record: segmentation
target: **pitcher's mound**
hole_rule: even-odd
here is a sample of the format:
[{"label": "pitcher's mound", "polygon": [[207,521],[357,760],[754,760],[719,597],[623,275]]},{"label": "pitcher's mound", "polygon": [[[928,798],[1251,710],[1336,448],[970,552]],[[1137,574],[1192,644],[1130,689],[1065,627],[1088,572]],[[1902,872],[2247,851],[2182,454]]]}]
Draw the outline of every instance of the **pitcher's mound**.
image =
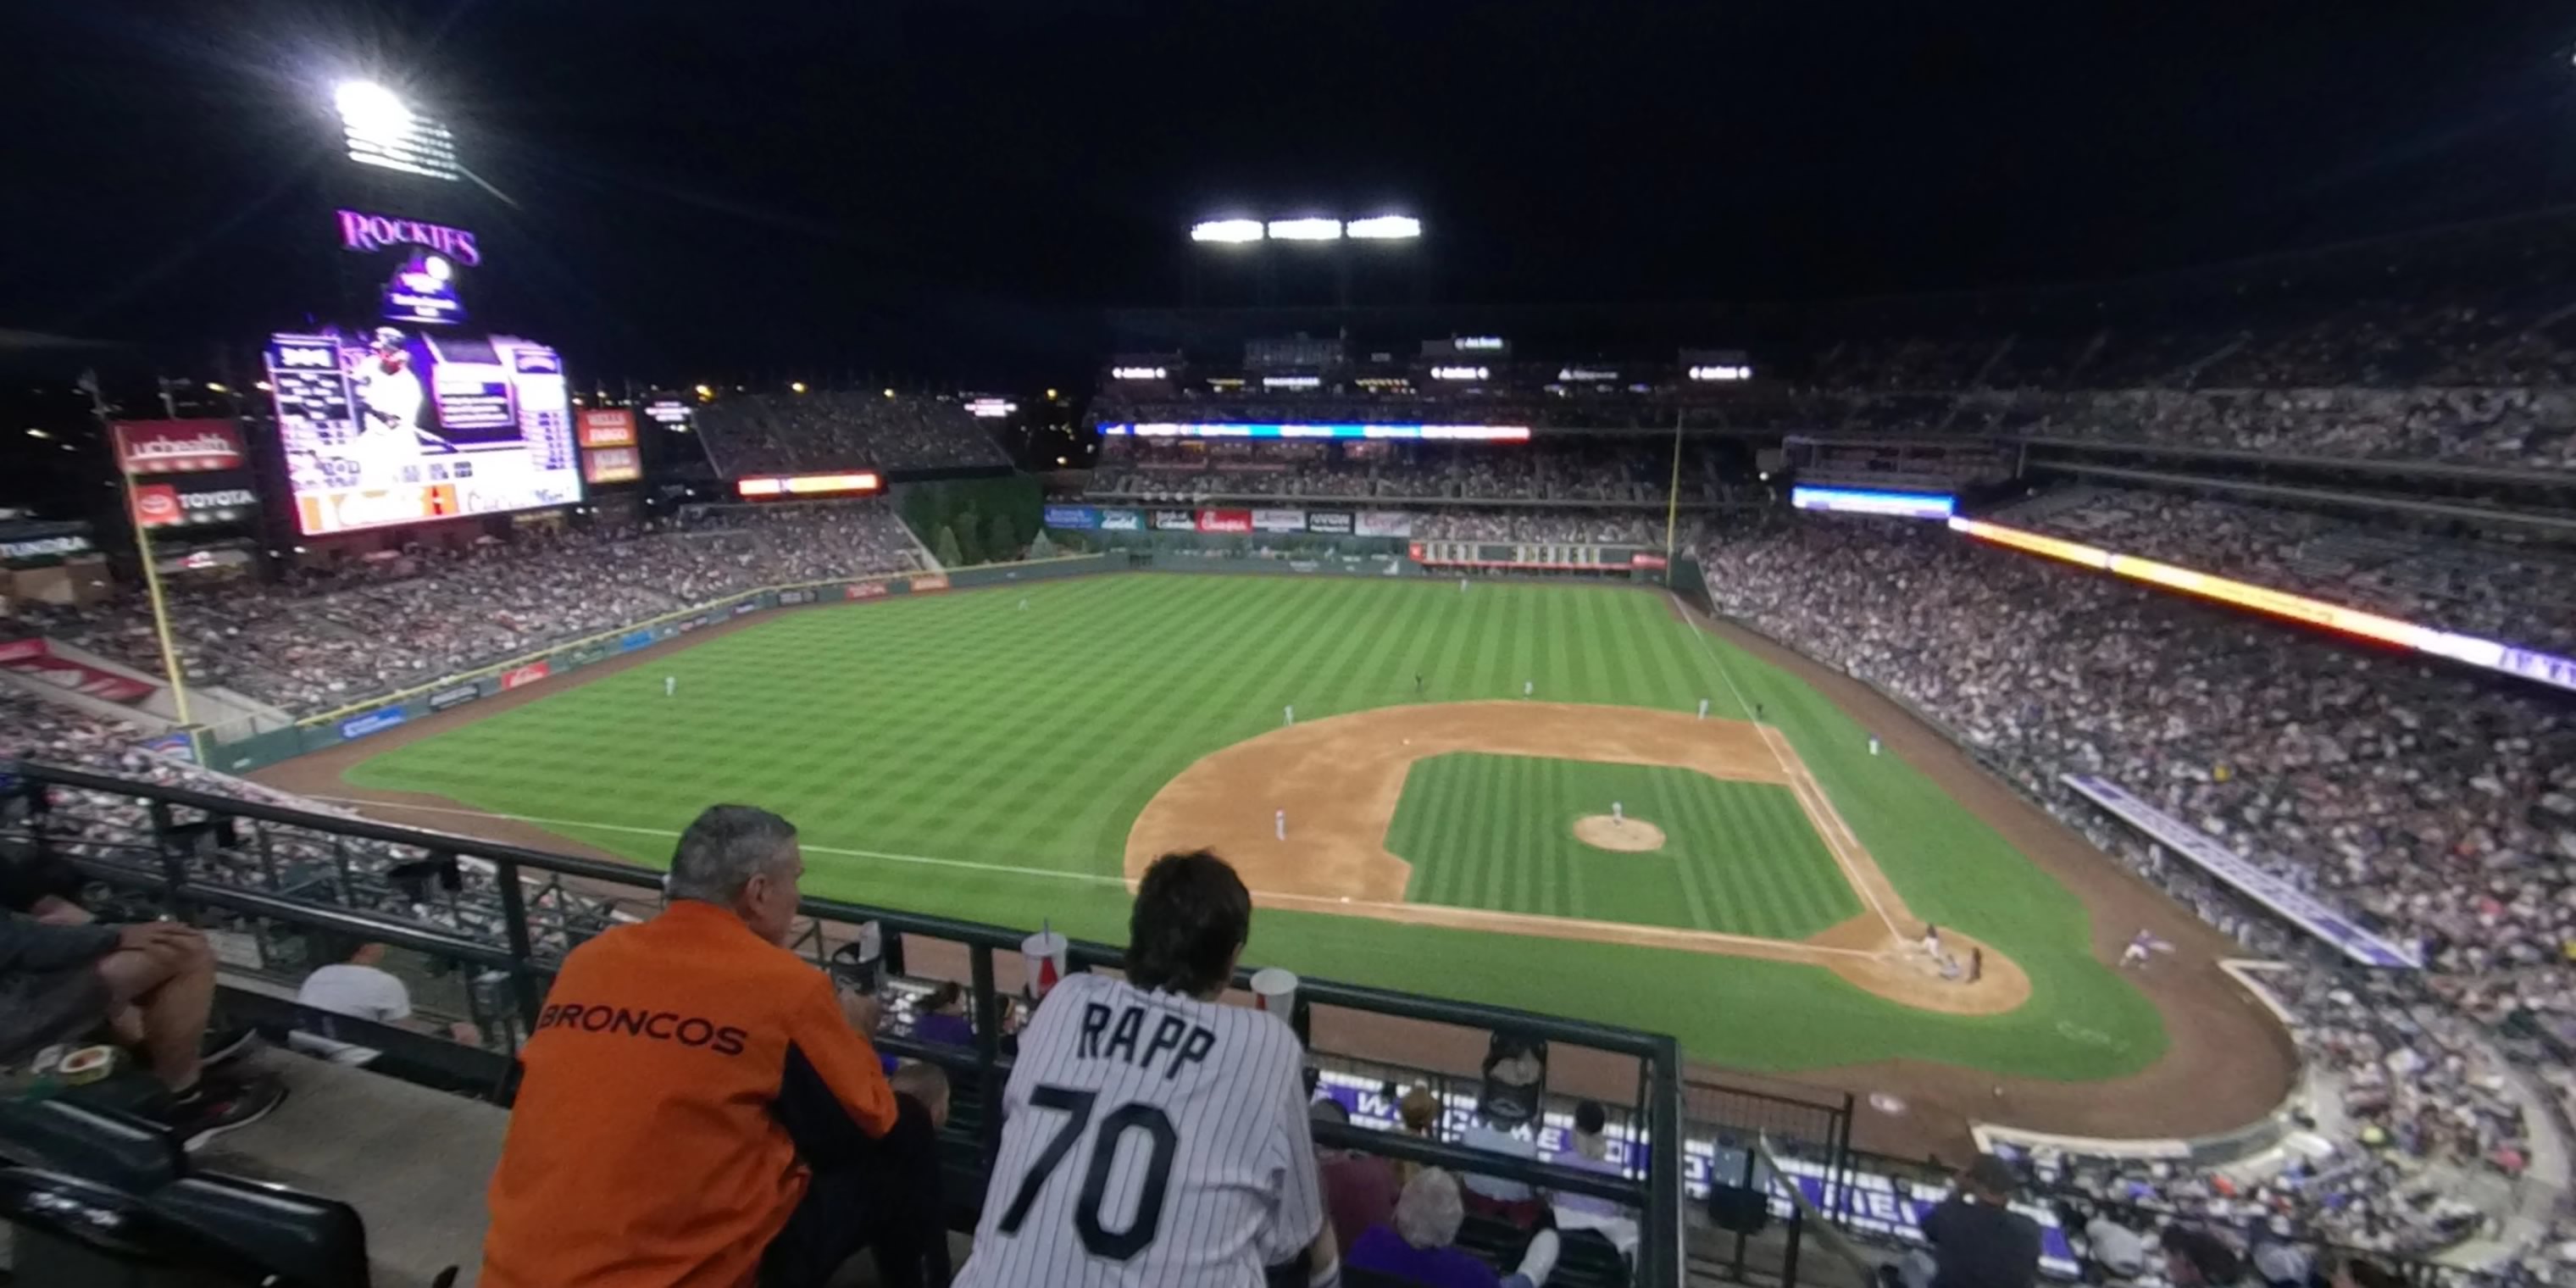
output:
[{"label": "pitcher's mound", "polygon": [[1578,819],[1572,827],[1577,840],[1597,848],[1621,852],[1648,852],[1660,850],[1665,844],[1665,835],[1659,827],[1632,817],[1621,820],[1608,815],[1591,815]]}]

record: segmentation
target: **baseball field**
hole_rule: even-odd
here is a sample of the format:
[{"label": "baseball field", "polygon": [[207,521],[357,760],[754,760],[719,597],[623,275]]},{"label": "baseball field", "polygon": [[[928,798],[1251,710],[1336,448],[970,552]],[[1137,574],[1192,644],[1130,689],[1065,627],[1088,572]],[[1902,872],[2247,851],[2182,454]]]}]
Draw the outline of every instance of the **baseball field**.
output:
[{"label": "baseball field", "polygon": [[[614,667],[333,751],[327,784],[298,769],[300,790],[438,804],[405,820],[454,827],[499,817],[655,866],[704,804],[738,800],[779,810],[802,829],[809,893],[1119,942],[1131,876],[1162,849],[1209,844],[1238,865],[1261,906],[1247,960],[1335,978],[1669,1030],[1695,1058],[1783,1074],[1900,1061],[2053,1083],[2135,1078],[2167,1058],[2179,1012],[2149,981],[2108,964],[2140,913],[2103,913],[2077,858],[2041,863],[1962,798],[1956,770],[1927,771],[1920,727],[1867,726],[1817,679],[1688,620],[1669,594],[1623,585],[1134,574],[1084,578],[765,615]],[[2158,967],[2215,976],[2205,957]]]}]

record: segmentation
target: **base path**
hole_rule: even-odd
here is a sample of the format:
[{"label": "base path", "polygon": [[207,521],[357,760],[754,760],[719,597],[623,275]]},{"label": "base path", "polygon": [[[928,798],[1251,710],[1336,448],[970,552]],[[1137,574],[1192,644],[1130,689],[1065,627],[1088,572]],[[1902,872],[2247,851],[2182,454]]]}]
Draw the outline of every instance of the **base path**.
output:
[{"label": "base path", "polygon": [[[1757,958],[1818,966],[1893,1002],[1951,1014],[1988,1015],[2011,1011],[2030,997],[2030,981],[2017,963],[1968,937],[1944,931],[1944,951],[1962,961],[1982,949],[1983,975],[1974,982],[1945,978],[1915,942],[1923,927],[1784,741],[1749,723],[1628,707],[1489,700],[1383,708],[1297,724],[1230,746],[1193,763],[1150,800],[1127,836],[1123,869],[1132,883],[1158,855],[1207,847],[1227,855],[1263,906],[1461,929]],[[1790,790],[1869,911],[1804,940],[1782,940],[1716,932],[1405,901],[1412,865],[1384,847],[1411,766],[1421,759],[1461,752],[1695,769],[1717,779],[1766,783]],[[1618,826],[1605,816],[1575,822],[1576,835],[1605,848],[1657,848],[1593,841],[1584,828],[1619,842]]]}]

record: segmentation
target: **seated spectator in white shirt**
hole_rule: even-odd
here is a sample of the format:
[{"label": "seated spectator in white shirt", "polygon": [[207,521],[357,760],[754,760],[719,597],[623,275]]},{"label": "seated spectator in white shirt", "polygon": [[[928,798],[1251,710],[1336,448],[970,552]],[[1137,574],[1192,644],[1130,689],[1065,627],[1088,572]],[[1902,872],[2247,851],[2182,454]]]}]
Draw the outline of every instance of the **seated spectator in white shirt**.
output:
[{"label": "seated spectator in white shirt", "polygon": [[[399,977],[381,967],[388,946],[378,942],[360,942],[348,954],[345,961],[317,968],[299,987],[297,1001],[300,1005],[341,1015],[428,1032],[438,1031],[431,1026],[414,1020],[408,989]],[[378,1057],[378,1051],[321,1035],[299,1032],[290,1037],[290,1046],[346,1064],[363,1065]],[[447,1027],[447,1035],[459,1041],[479,1042],[479,1035],[469,1023],[459,1022]]]},{"label": "seated spectator in white shirt", "polygon": [[[1469,1211],[1507,1221],[1524,1230],[1534,1227],[1544,1207],[1533,1187],[1521,1182],[1469,1173],[1463,1177],[1464,1199]],[[1479,1111],[1462,1133],[1461,1143],[1475,1149],[1534,1160],[1538,1157],[1538,1146],[1529,1132],[1512,1130],[1495,1122],[1491,1117]]]}]

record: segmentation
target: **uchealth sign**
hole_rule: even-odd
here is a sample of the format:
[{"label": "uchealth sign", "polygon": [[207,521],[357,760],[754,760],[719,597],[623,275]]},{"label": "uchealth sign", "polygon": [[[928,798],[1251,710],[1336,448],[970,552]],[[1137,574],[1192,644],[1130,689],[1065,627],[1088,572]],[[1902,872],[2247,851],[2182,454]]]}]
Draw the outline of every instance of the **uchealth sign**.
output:
[{"label": "uchealth sign", "polygon": [[239,469],[248,462],[242,441],[233,423],[219,418],[151,421],[118,421],[112,426],[120,468],[127,473],[144,474]]},{"label": "uchealth sign", "polygon": [[505,690],[514,689],[541,681],[550,675],[550,664],[544,660],[513,668],[503,673],[500,680],[501,688]]}]

